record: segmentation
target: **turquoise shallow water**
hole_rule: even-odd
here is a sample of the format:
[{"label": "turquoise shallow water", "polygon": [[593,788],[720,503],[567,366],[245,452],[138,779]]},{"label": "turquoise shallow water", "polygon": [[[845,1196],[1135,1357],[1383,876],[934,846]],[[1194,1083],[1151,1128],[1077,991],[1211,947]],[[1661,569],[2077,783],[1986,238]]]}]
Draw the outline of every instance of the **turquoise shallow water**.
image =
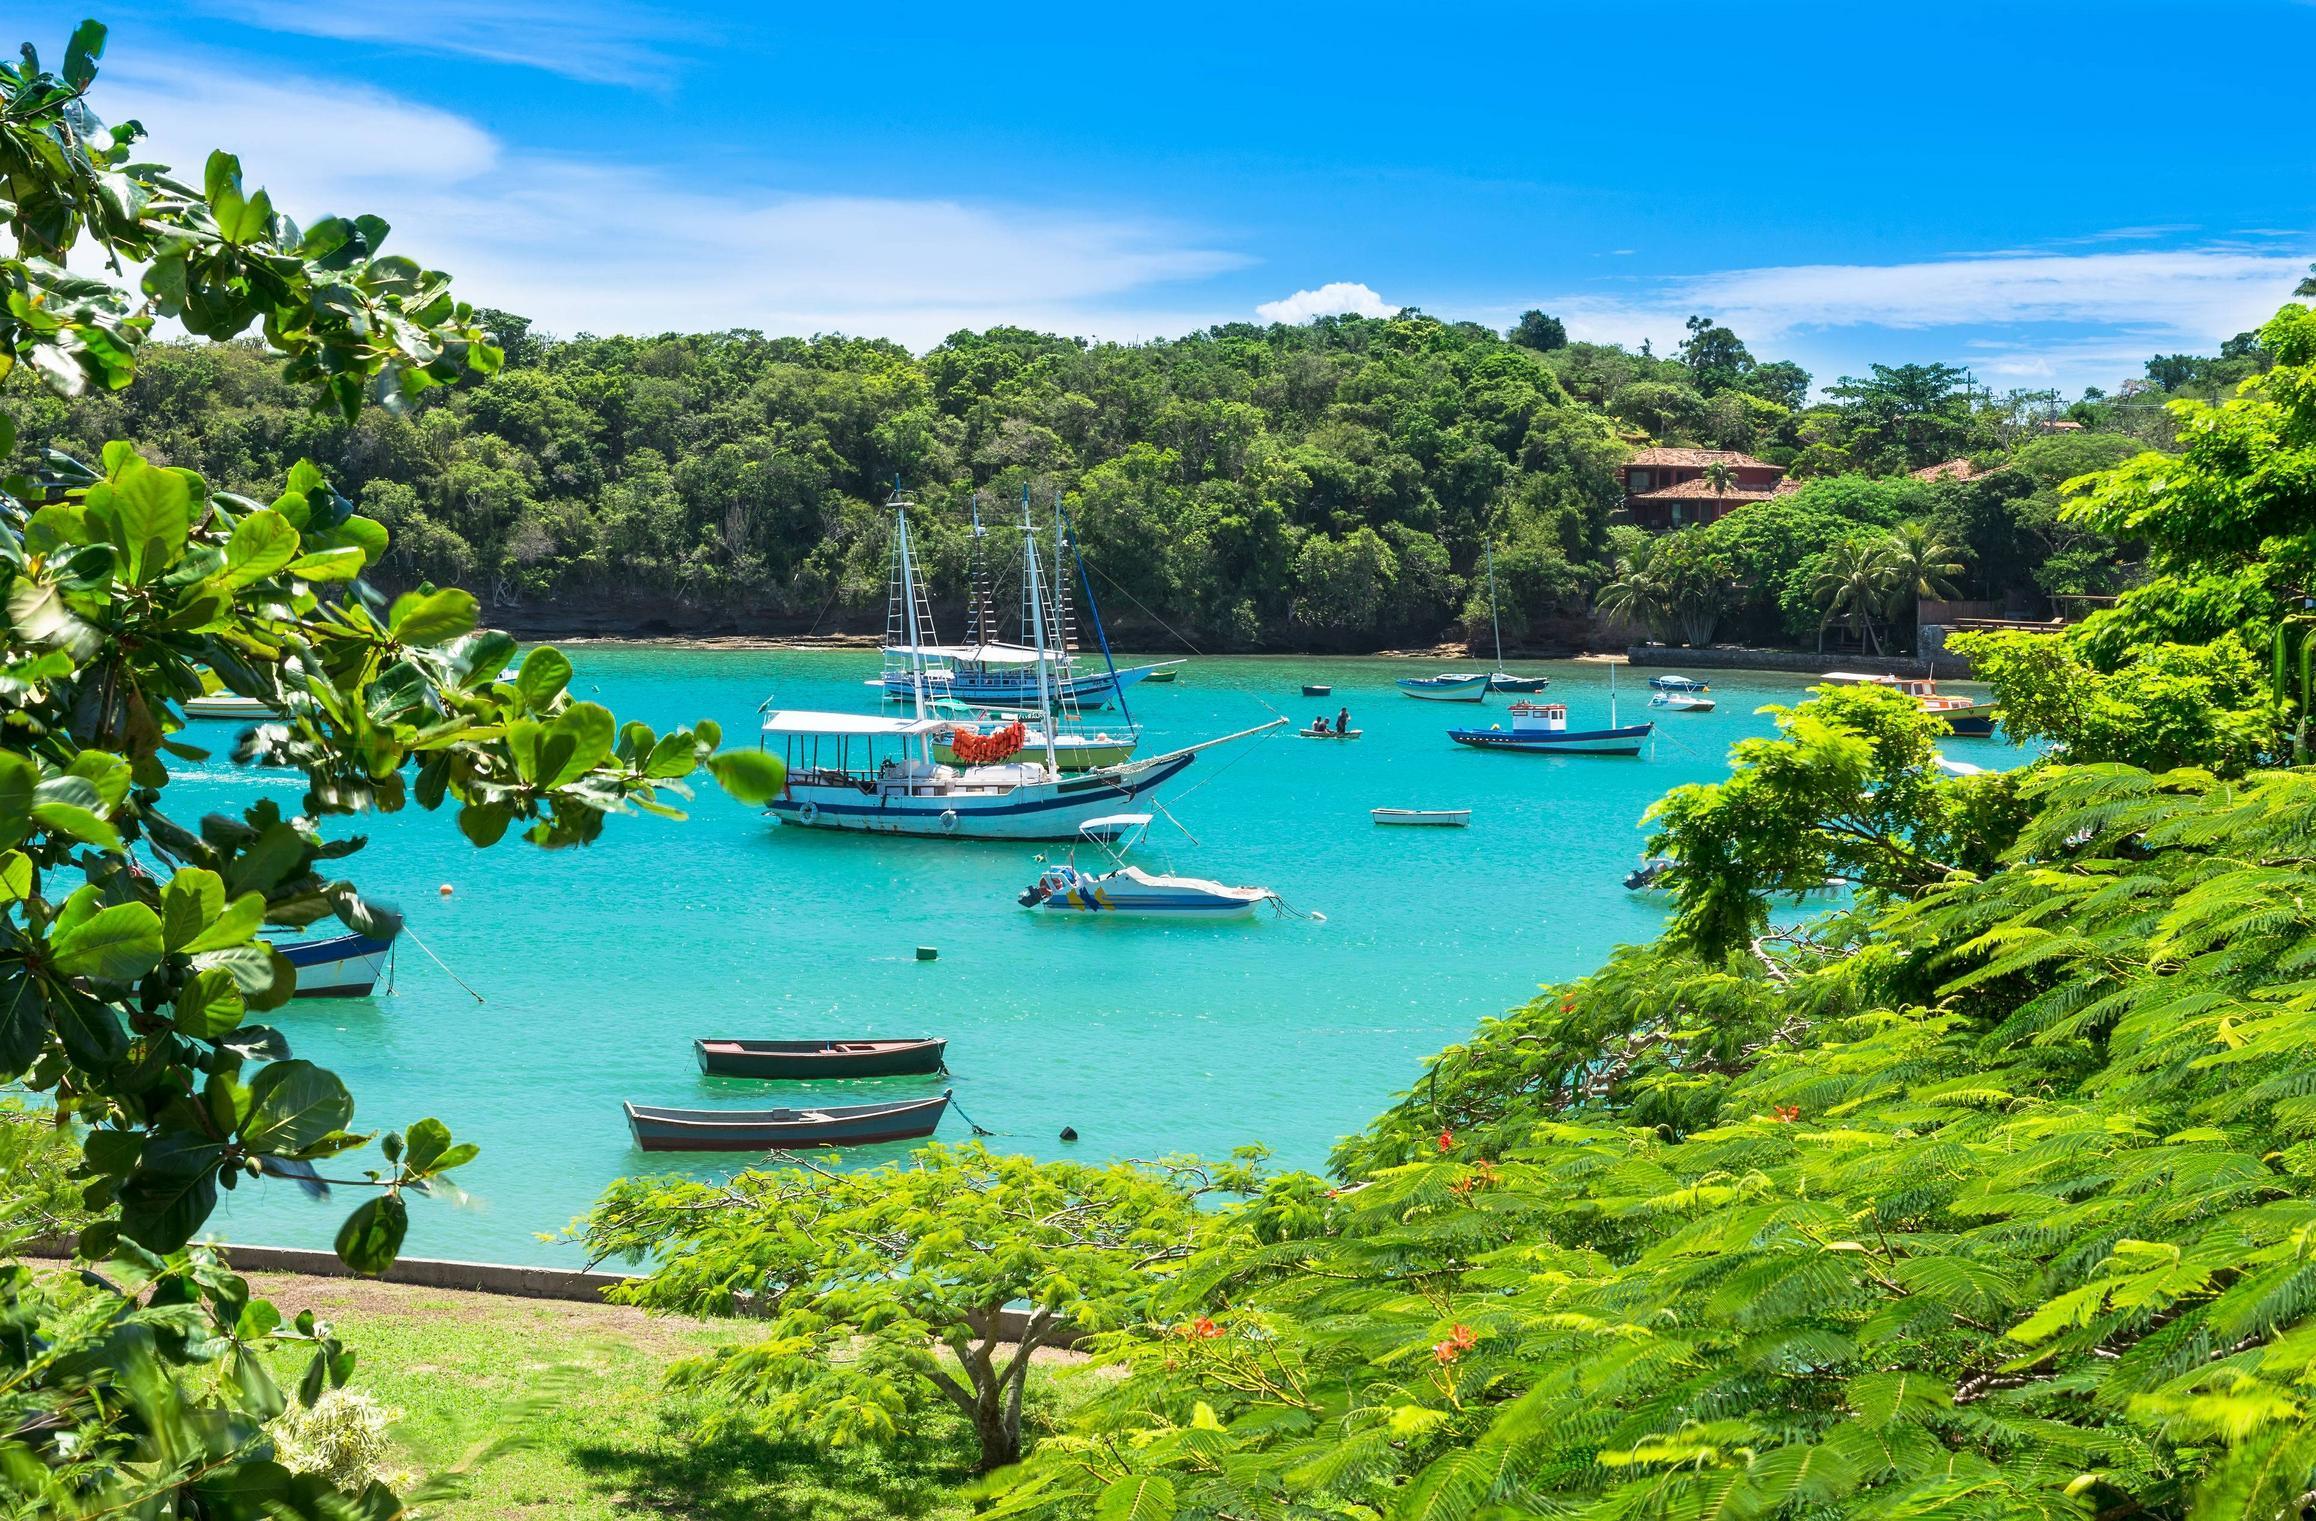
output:
[{"label": "turquoise shallow water", "polygon": [[[1443,737],[1484,710],[1404,699],[1390,683],[1428,668],[1415,662],[1296,658],[1199,659],[1176,684],[1132,689],[1148,752],[1261,723],[1274,708],[1301,723],[1348,702],[1361,741],[1321,744],[1278,734],[1204,754],[1166,798],[1197,843],[1159,819],[1142,865],[1269,887],[1326,921],[1270,917],[1222,925],[1058,919],[1015,906],[1044,846],[874,839],[775,826],[708,788],[688,822],[616,819],[596,848],[550,854],[512,843],[478,853],[442,814],[367,820],[373,843],[349,864],[367,891],[403,906],[418,937],[488,1000],[479,1006],[411,945],[401,947],[394,990],[366,1000],[296,1002],[276,1016],[300,1053],[335,1068],[356,1092],[362,1129],[438,1115],[483,1153],[459,1174],[466,1201],[417,1200],[410,1254],[576,1265],[574,1246],[544,1242],[623,1173],[730,1171],[738,1158],[645,1156],[630,1145],[621,1100],[707,1107],[774,1101],[760,1085],[701,1077],[689,1047],[693,1036],[947,1035],[957,1101],[1004,1146],[1043,1156],[1146,1156],[1265,1143],[1283,1164],[1313,1166],[1413,1078],[1421,1057],[1661,924],[1663,904],[1620,887],[1640,848],[1639,815],[1670,786],[1725,775],[1728,744],[1772,729],[1756,707],[1801,696],[1804,678],[1723,672],[1713,715],[1662,715],[1654,754],[1637,760],[1475,753]],[[747,744],[768,693],[785,706],[863,708],[875,656],[591,646],[574,650],[578,692],[660,727],[710,716]],[[222,1239],[325,1246],[352,1200],[312,1203],[276,1184],[227,1194],[213,1226]],[[245,804],[265,778],[213,763],[190,775],[180,813]],[[1606,667],[1544,664],[1576,727],[1607,716]],[[1378,829],[1366,812],[1375,806],[1472,807],[1467,830]],[[937,1079],[813,1086],[825,1103],[937,1091]],[[1948,753],[1991,766],[2021,758],[2000,741],[1953,740]],[[1646,690],[1620,677],[1625,719],[1644,713]],[[1332,699],[1298,697],[1303,681],[1333,683]]]}]

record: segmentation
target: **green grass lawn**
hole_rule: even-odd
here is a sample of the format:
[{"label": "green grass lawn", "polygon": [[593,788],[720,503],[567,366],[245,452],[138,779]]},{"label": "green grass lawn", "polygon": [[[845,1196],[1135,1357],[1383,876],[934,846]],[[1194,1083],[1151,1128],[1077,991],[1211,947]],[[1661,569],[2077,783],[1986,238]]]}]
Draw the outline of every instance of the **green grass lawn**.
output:
[{"label": "green grass lawn", "polygon": [[[696,1396],[664,1387],[663,1374],[677,1359],[742,1339],[743,1328],[650,1317],[633,1310],[374,1284],[253,1274],[257,1289],[289,1314],[312,1307],[360,1354],[353,1386],[402,1413],[395,1431],[404,1467],[421,1472],[444,1471],[479,1445],[512,1433],[522,1444],[483,1463],[465,1497],[427,1513],[460,1521],[512,1517],[681,1517],[717,1521],[847,1521],[963,1517],[969,1509],[955,1492],[969,1477],[971,1441],[962,1422],[944,1412],[927,1421],[914,1447],[900,1454],[828,1450],[742,1434],[705,1442],[694,1433],[704,1412]],[[1031,1385],[1043,1404],[1055,1399],[1055,1369],[1041,1369]],[[285,1376],[303,1364],[285,1359]]]}]

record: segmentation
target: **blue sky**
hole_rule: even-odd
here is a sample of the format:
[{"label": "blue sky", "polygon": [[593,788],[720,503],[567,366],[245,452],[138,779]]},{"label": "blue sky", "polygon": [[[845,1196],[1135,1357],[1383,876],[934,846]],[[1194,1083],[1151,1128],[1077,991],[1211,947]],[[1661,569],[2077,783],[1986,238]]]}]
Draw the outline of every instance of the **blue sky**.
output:
[{"label": "blue sky", "polygon": [[[1503,326],[1529,305],[1561,314],[1578,337],[1670,346],[1691,310],[1728,320],[1762,357],[1794,357],[1825,382],[1877,360],[1962,363],[1995,388],[2113,384],[2155,351],[2204,350],[2273,312],[2316,251],[2316,160],[2290,61],[2316,56],[2316,5],[2295,0],[2203,0],[2199,3],[1575,4],[1361,7],[644,4],[637,0],[410,0],[394,6],[303,0],[177,0],[102,8],[113,33],[97,109],[146,122],[162,157],[193,166],[209,146],[231,146],[292,215],[371,210],[395,223],[400,250],[454,271],[469,298],[528,312],[556,333],[743,327],[883,335],[923,348],[954,328],[1003,322],[1122,339],[1173,335],[1211,322],[1405,306]],[[54,54],[84,7],[12,6],[20,31]]]}]

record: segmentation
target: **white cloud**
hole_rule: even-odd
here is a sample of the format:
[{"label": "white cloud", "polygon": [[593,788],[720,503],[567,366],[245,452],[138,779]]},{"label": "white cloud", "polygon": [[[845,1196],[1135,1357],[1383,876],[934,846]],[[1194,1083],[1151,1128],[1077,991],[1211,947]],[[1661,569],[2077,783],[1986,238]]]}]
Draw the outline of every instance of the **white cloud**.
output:
[{"label": "white cloud", "polygon": [[1334,282],[1313,289],[1299,290],[1284,299],[1260,304],[1255,309],[1256,315],[1266,322],[1296,325],[1322,315],[1349,314],[1370,317],[1389,317],[1400,309],[1388,303],[1364,283]]},{"label": "white cloud", "polygon": [[670,25],[613,0],[398,0],[392,5],[304,0],[199,0],[200,9],[268,30],[469,57],[543,70],[587,81],[658,87],[671,63],[652,44]]},{"label": "white cloud", "polygon": [[153,131],[154,156],[194,172],[211,143],[242,144],[246,180],[303,223],[329,212],[376,212],[395,227],[391,249],[452,272],[465,299],[526,313],[550,332],[641,333],[750,327],[776,333],[851,332],[928,346],[960,328],[1016,323],[1099,337],[1166,337],[1222,319],[1216,309],[1151,310],[1143,292],[1243,266],[1244,256],[1200,244],[1169,225],[1128,217],[937,198],[804,195],[699,188],[671,173],[514,152],[470,120],[382,94],[293,79],[248,89],[215,82],[224,75],[187,67],[112,73],[101,109],[142,118]]}]

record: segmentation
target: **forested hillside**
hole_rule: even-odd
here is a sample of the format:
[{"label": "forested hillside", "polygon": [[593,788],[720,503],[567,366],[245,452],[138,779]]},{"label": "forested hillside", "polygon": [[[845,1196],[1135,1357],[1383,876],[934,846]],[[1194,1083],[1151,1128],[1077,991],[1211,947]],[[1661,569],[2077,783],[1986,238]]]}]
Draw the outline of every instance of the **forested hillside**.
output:
[{"label": "forested hillside", "polygon": [[[1965,595],[2037,599],[2047,591],[2111,591],[2128,556],[2114,541],[2059,523],[2056,482],[2168,438],[2164,387],[2203,391],[2266,362],[2254,338],[2215,361],[2165,355],[2135,395],[2076,404],[2093,432],[2041,438],[2056,397],[1982,392],[1946,365],[1877,366],[1811,400],[1811,377],[1789,362],[1757,362],[1733,331],[1699,318],[1674,357],[1566,341],[1556,321],[1534,312],[1508,335],[1406,312],[1392,319],[1324,318],[1300,327],[1231,325],[1166,343],[1091,344],[1012,329],[958,334],[920,358],[888,341],[725,334],[547,340],[507,313],[487,314],[506,351],[504,368],[349,423],[309,408],[256,345],[153,345],[128,389],[61,402],[21,380],[9,386],[27,441],[86,453],[124,434],[226,486],[259,491],[309,457],[394,534],[387,578],[469,586],[504,624],[541,630],[798,632],[881,628],[890,525],[881,507],[897,477],[927,509],[918,526],[939,593],[955,605],[972,493],[990,519],[1010,519],[1022,493],[1066,497],[1114,623],[1153,636],[1160,618],[1210,648],[1366,648],[1432,643],[1486,625],[1482,545],[1494,541],[1507,638],[1551,650],[1583,638],[1601,589],[1626,584],[1620,607],[1663,636],[1807,640],[1817,628],[1865,644],[1908,626],[1891,574],[1862,621],[1838,596],[1839,548],[1890,562],[1889,530],[1914,522],[1955,569],[1930,581]],[[1632,446],[1654,442],[1742,449],[1823,485],[1748,509],[1671,552],[1619,521],[1617,467]],[[1918,483],[1904,472],[1960,457],[2021,468],[1967,481]]]}]

